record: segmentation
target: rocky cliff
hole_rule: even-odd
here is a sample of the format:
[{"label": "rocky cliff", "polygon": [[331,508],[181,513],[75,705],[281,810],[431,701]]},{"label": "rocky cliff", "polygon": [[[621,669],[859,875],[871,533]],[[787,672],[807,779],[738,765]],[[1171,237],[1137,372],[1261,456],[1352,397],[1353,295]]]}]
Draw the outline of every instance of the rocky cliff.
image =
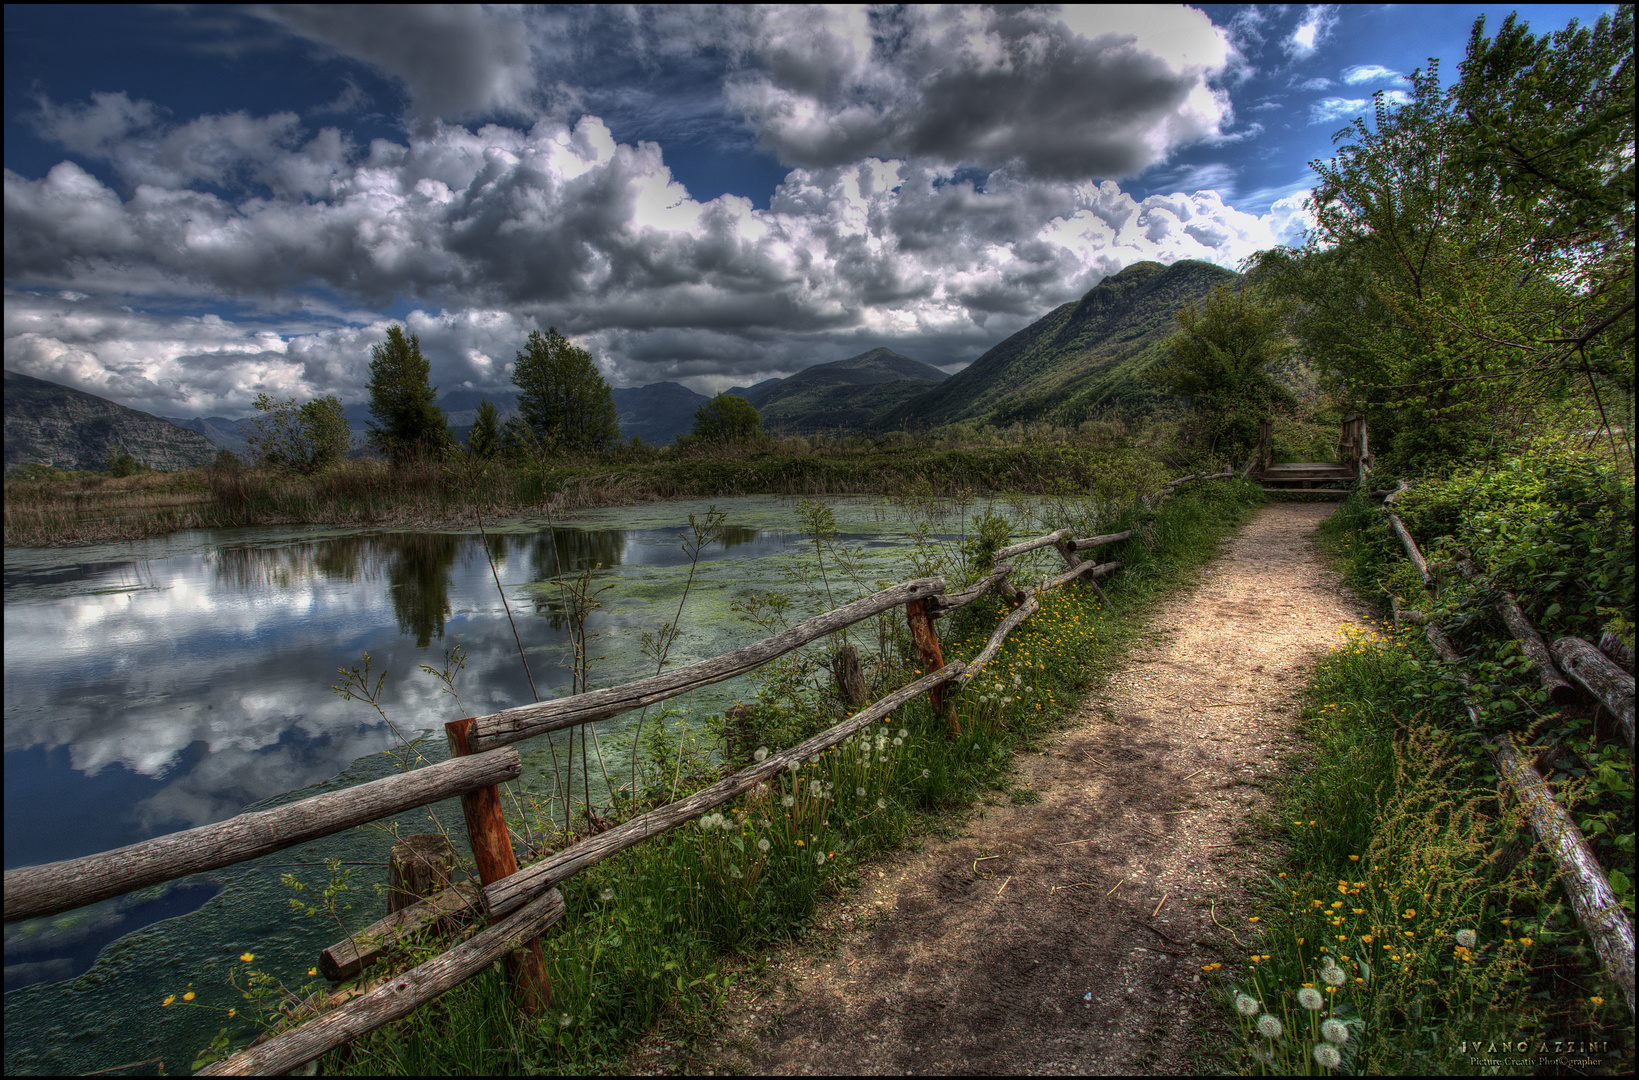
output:
[{"label": "rocky cliff", "polygon": [[6,370],[4,374],[4,464],[7,469],[27,463],[41,463],[65,469],[102,469],[110,447],[117,445],[143,464],[158,470],[176,470],[210,462],[216,449],[203,434],[183,429],[163,419],[84,392]]}]

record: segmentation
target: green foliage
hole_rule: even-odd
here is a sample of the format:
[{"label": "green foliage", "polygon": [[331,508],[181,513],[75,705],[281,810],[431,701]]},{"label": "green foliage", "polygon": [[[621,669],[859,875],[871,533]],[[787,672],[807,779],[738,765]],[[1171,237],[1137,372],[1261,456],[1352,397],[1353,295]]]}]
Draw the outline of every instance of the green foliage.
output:
[{"label": "green foliage", "polygon": [[486,398],[481,401],[476,412],[475,422],[468,436],[467,445],[470,455],[480,459],[491,459],[499,454],[502,447],[499,418],[499,409]]},{"label": "green foliage", "polygon": [[340,400],[333,395],[315,399],[298,406],[294,399],[277,400],[264,393],[257,396],[254,404],[259,415],[251,421],[253,430],[248,439],[251,453],[258,464],[277,469],[290,469],[305,476],[315,474],[342,460],[351,442],[351,435]]},{"label": "green foliage", "polygon": [[144,470],[144,466],[130,454],[115,443],[109,447],[104,464],[104,470],[110,477],[123,478],[138,474]]},{"label": "green foliage", "polygon": [[516,355],[513,381],[520,388],[519,407],[525,423],[547,450],[600,451],[619,439],[619,427],[609,387],[598,372],[589,351],[573,345],[553,327],[544,335],[537,331],[530,333],[524,350]]},{"label": "green foliage", "polygon": [[721,443],[744,443],[755,439],[760,432],[760,418],[757,409],[747,400],[739,395],[721,393],[696,410],[691,435],[697,439]]},{"label": "green foliage", "polygon": [[1304,350],[1342,403],[1366,410],[1385,467],[1416,470],[1483,449],[1516,449],[1525,430],[1549,409],[1587,399],[1603,426],[1631,426],[1633,362],[1633,130],[1632,7],[1627,5],[1595,27],[1534,38],[1511,17],[1493,42],[1477,20],[1459,85],[1442,92],[1436,67],[1412,74],[1412,100],[1396,108],[1379,92],[1373,125],[1360,118],[1335,136],[1339,149],[1332,161],[1311,163],[1322,179],[1309,203],[1318,223],[1304,250],[1264,252],[1256,268],[1271,286],[1302,302],[1296,328]]},{"label": "green foliage", "polygon": [[1296,409],[1296,398],[1273,378],[1271,371],[1292,349],[1285,328],[1294,306],[1288,301],[1271,299],[1252,288],[1233,288],[1223,283],[1209,293],[1198,310],[1193,299],[1176,314],[1180,330],[1167,341],[1167,362],[1147,373],[1145,377],[1170,394],[1191,399],[1198,427],[1196,437],[1210,454],[1239,454],[1257,445],[1261,420]]},{"label": "green foliage", "polygon": [[370,411],[376,422],[369,428],[372,443],[396,464],[443,453],[450,441],[446,418],[436,403],[436,388],[430,385],[430,364],[420,351],[418,336],[412,334],[406,341],[402,328],[392,325],[387,331],[386,341],[372,347],[371,377],[368,386],[370,393]]}]

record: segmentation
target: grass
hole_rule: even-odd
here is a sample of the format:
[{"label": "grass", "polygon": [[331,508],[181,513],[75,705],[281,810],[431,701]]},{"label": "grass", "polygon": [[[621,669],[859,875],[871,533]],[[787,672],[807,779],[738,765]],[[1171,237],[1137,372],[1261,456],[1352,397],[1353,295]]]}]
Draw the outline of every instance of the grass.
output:
[{"label": "grass", "polygon": [[[1225,535],[1263,500],[1252,484],[1225,482],[1194,485],[1152,512],[1133,511],[1128,521],[1139,533],[1108,553],[1126,568],[1105,580],[1109,609],[1089,587],[1073,586],[1042,596],[1042,609],[1011,635],[998,656],[953,704],[961,737],[950,737],[946,719],[921,698],[887,720],[699,820],[604,861],[562,885],[568,915],[542,939],[554,998],[546,1016],[523,1019],[506,1004],[507,992],[492,974],[467,982],[432,1005],[324,1056],[324,1072],[434,1075],[451,1072],[624,1072],[636,1040],[661,1025],[674,1045],[703,1044],[721,1032],[726,989],[772,945],[807,933],[822,902],[850,884],[863,866],[917,837],[947,827],[988,790],[1028,803],[1035,793],[1010,786],[1012,757],[1068,717],[1085,688],[1100,681],[1133,638],[1147,605],[1187,581]],[[819,689],[790,696],[801,680],[770,678],[770,693],[732,729],[744,753],[757,757],[765,734],[773,751],[833,722],[843,711]],[[716,779],[726,767],[691,735],[668,735],[658,723],[652,730],[642,804],[623,807],[621,816],[687,793]],[[1006,609],[989,598],[969,606],[939,625],[947,660],[974,656]],[[901,626],[879,659],[897,686],[915,677],[915,654]],[[528,833],[559,831],[553,846],[570,842],[558,820],[518,821]],[[431,943],[397,958],[400,969],[433,954],[441,945]]]},{"label": "grass", "polygon": [[[1211,966],[1231,1030],[1223,1056],[1230,1071],[1282,1074],[1340,1071],[1385,1074],[1471,1074],[1482,1069],[1516,1073],[1542,1068],[1632,1072],[1632,1016],[1592,955],[1518,809],[1498,801],[1497,778],[1457,696],[1456,683],[1434,663],[1423,636],[1369,624],[1346,628],[1349,643],[1321,660],[1310,679],[1300,727],[1308,746],[1272,787],[1275,809],[1263,828],[1245,950]],[[1347,580],[1375,599],[1392,590],[1414,596],[1377,510],[1357,498],[1344,505],[1321,533]],[[1603,820],[1589,782],[1577,781],[1559,793]],[[1494,674],[1496,696],[1510,697],[1504,677]],[[1607,836],[1609,853],[1620,857],[1622,838]]]}]

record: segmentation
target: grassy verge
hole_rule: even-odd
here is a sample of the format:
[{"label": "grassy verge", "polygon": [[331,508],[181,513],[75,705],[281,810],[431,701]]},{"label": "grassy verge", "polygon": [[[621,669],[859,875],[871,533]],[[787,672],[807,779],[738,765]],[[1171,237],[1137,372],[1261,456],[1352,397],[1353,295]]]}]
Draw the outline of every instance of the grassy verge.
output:
[{"label": "grassy verge", "polygon": [[311,477],[230,463],[172,473],[147,473],[120,478],[81,473],[7,479],[5,491],[5,543],[22,546],[50,546],[137,539],[181,529],[291,524],[412,528],[471,525],[475,512],[489,518],[686,498],[766,494],[796,496],[923,493],[934,497],[965,491],[1015,491],[1027,494],[1090,493],[1111,499],[1155,490],[1177,463],[1123,439],[1080,439],[1055,431],[1021,430],[1001,436],[966,434],[876,439],[778,439],[747,447],[705,447],[690,451],[624,447],[596,457],[528,462],[479,462],[463,458],[395,467],[378,460],[351,460]]},{"label": "grassy verge", "polygon": [[[1014,754],[1066,719],[1082,692],[1109,671],[1149,603],[1193,578],[1193,571],[1263,499],[1253,484],[1216,482],[1188,488],[1155,511],[1130,516],[1138,534],[1109,553],[1125,567],[1105,584],[1112,606],[1106,609],[1092,589],[1078,586],[1051,593],[955,705],[962,736],[956,739],[924,700],[713,814],[592,867],[561,887],[569,913],[543,940],[554,998],[547,1016],[525,1020],[506,1005],[506,991],[492,974],[471,981],[403,1021],[387,1026],[322,1059],[324,1072],[430,1074],[453,1072],[623,1072],[635,1041],[662,1022],[679,1045],[718,1031],[726,990],[741,970],[759,965],[768,946],[805,934],[820,903],[852,884],[858,869],[922,832],[959,818],[984,790],[1006,790]],[[693,735],[668,735],[658,723],[647,751],[643,805],[624,806],[622,816],[695,790],[764,748],[783,747],[840,719],[844,708],[812,676],[826,660],[817,648],[770,672],[766,692],[749,715],[719,723],[723,753],[709,753]],[[988,599],[957,613],[939,627],[947,659],[969,658],[980,649],[1006,608]],[[888,619],[881,653],[865,660],[884,684],[901,685],[916,675],[915,654],[898,619]],[[444,947],[430,942],[395,959],[404,967]],[[520,822],[521,831],[542,829],[538,822]]]},{"label": "grassy verge", "polygon": [[[1600,969],[1517,808],[1499,801],[1496,774],[1460,702],[1454,676],[1436,663],[1422,635],[1370,624],[1350,629],[1350,644],[1320,661],[1309,684],[1300,727],[1311,748],[1281,778],[1265,834],[1271,854],[1260,868],[1246,952],[1220,969],[1226,1010],[1236,1031],[1226,1057],[1236,1071],[1282,1074],[1339,1071],[1387,1074],[1633,1070],[1633,1029],[1626,1005]],[[1632,782],[1625,769],[1599,768],[1612,756],[1591,708],[1551,709],[1483,615],[1468,592],[1429,599],[1409,585],[1378,508],[1356,498],[1323,528],[1323,538],[1351,582],[1374,599],[1392,591],[1429,609],[1469,647],[1485,734],[1507,732],[1541,763],[1611,873],[1612,885],[1631,906]],[[1520,511],[1509,529],[1537,543],[1622,512],[1620,491],[1585,519],[1553,515],[1554,493],[1516,473],[1512,481],[1534,497],[1486,511]],[[1408,514],[1420,539],[1435,541],[1435,519],[1482,484],[1495,496],[1495,473],[1433,485]],[[1540,625],[1569,608],[1594,617],[1607,601],[1566,588],[1533,591],[1522,575],[1511,582]],[[1576,499],[1587,510],[1599,501],[1597,475],[1572,464]],[[1594,526],[1593,548],[1580,555],[1583,584],[1596,589],[1604,566]],[[1499,528],[1476,511],[1449,518],[1453,532]],[[1483,551],[1486,569],[1509,564],[1504,551]],[[1566,478],[1551,463],[1534,468],[1538,479]],[[1619,568],[1605,585],[1621,591]]]}]

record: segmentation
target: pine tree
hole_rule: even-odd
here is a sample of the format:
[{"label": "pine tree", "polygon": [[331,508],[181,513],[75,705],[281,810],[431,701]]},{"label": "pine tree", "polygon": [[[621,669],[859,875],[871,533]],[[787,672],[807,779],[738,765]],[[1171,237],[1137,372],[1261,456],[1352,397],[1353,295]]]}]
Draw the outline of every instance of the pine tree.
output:
[{"label": "pine tree", "polygon": [[597,370],[589,351],[571,344],[553,327],[544,335],[537,331],[530,334],[524,351],[517,353],[512,381],[520,388],[519,407],[525,421],[544,446],[557,450],[591,451],[604,449],[619,438],[619,427],[610,389]]},{"label": "pine tree", "polygon": [[468,435],[467,446],[469,453],[478,458],[487,459],[495,456],[501,448],[499,411],[495,405],[486,399],[482,399],[478,407],[474,425]]},{"label": "pine tree", "polygon": [[451,441],[443,411],[435,404],[436,388],[430,385],[430,364],[421,354],[418,337],[412,334],[407,341],[400,326],[388,327],[386,342],[372,347],[370,391],[370,412],[377,422],[369,427],[371,442],[397,464],[425,455],[442,453]]}]

